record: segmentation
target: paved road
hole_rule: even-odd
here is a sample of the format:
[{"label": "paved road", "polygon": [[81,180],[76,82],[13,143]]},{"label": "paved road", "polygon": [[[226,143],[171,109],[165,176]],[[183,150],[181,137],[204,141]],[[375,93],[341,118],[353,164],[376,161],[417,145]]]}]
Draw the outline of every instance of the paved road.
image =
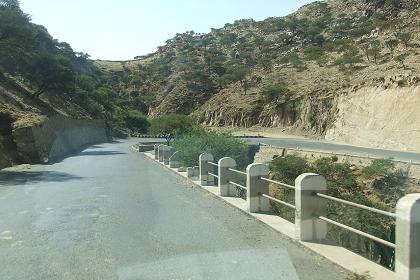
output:
[{"label": "paved road", "polygon": [[345,279],[345,273],[338,267],[305,249],[264,225],[207,193],[143,156],[130,150],[129,146],[139,140],[125,140],[117,143],[97,145],[55,164],[0,172],[0,279],[228,279]]},{"label": "paved road", "polygon": [[[420,162],[420,153],[414,152],[408,152],[391,150],[368,148],[344,144],[340,144],[329,141],[321,140],[315,140],[303,138],[243,138],[242,140],[249,143],[256,144],[263,143],[283,147],[292,148],[309,149],[341,153],[347,153],[355,155],[368,155],[383,158],[393,158],[399,160],[418,162]],[[162,139],[154,138],[152,139],[142,139],[140,140],[146,142],[149,141],[165,141]]]},{"label": "paved road", "polygon": [[355,146],[343,144],[339,144],[327,141],[320,140],[316,140],[297,138],[245,138],[242,140],[255,144],[262,143],[279,146],[283,147],[294,148],[298,147],[302,149],[310,149],[334,152],[354,154],[357,155],[370,155],[382,158],[393,158],[399,160],[411,161],[416,162],[420,162],[420,153],[398,151],[379,149],[375,149]]}]

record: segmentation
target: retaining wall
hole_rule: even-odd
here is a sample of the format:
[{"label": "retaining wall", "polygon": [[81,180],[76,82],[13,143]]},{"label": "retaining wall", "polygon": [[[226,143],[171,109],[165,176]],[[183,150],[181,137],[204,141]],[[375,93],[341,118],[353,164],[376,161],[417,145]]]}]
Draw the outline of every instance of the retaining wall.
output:
[{"label": "retaining wall", "polygon": [[17,146],[17,150],[22,160],[28,163],[44,163],[54,161],[79,150],[84,146],[91,144],[105,142],[108,140],[104,121],[100,120],[79,120],[71,119],[61,116],[57,116],[46,119],[38,125],[26,127],[18,128],[13,131],[13,135]]}]

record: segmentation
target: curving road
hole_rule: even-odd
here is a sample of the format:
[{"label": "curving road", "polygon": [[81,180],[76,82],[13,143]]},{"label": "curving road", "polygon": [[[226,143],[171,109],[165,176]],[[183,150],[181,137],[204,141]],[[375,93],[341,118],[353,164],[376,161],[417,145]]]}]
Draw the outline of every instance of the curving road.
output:
[{"label": "curving road", "polygon": [[344,279],[346,275],[340,268],[223,202],[157,164],[139,153],[133,152],[129,147],[139,139],[131,139],[119,142],[92,146],[80,153],[55,164],[16,168],[0,171],[0,279],[221,279]]},{"label": "curving road", "polygon": [[389,150],[381,149],[377,149],[354,146],[345,144],[340,144],[328,141],[322,140],[316,140],[300,138],[243,138],[244,141],[249,143],[256,144],[262,143],[289,148],[295,148],[315,150],[342,153],[347,153],[355,155],[369,155],[381,158],[393,158],[399,160],[418,162],[420,162],[420,153]]}]

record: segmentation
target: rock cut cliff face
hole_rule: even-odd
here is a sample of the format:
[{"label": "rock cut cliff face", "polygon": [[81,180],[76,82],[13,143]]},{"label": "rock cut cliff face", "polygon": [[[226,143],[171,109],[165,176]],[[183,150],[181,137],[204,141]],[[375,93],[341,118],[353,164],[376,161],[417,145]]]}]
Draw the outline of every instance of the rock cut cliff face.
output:
[{"label": "rock cut cliff face", "polygon": [[380,87],[368,87],[360,89],[353,93],[339,98],[337,105],[337,114],[335,119],[331,128],[327,130],[325,139],[350,143],[355,145],[368,146],[390,149],[420,151],[420,112],[419,108],[420,100],[420,85],[415,87],[398,88],[398,87],[385,89]]}]

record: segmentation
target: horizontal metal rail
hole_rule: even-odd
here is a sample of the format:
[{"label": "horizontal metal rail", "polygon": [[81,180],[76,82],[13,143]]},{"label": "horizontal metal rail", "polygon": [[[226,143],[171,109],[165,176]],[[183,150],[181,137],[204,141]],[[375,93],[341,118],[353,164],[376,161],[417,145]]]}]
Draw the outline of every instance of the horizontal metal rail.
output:
[{"label": "horizontal metal rail", "polygon": [[207,163],[214,166],[218,166],[218,164],[213,162],[209,162]]},{"label": "horizontal metal rail", "polygon": [[290,204],[281,200],[275,198],[271,196],[264,194],[260,194],[261,196],[273,201],[289,207],[293,209],[296,209],[295,205]]},{"label": "horizontal metal rail", "polygon": [[277,181],[269,179],[264,177],[260,177],[261,180],[276,184],[282,186],[292,189],[295,189],[295,186],[294,186],[287,184]]},{"label": "horizontal metal rail", "polygon": [[240,188],[247,190],[248,189],[244,186],[239,184],[232,181],[229,181],[229,183]]},{"label": "horizontal metal rail", "polygon": [[216,178],[219,178],[219,176],[210,172],[208,172],[208,174]]},{"label": "horizontal metal rail", "polygon": [[365,237],[382,244],[395,249],[396,247],[397,246],[393,243],[382,239],[372,235],[356,229],[352,227],[348,226],[333,220],[327,218],[323,216],[320,216],[319,219],[329,223],[345,229]]},{"label": "horizontal metal rail", "polygon": [[228,170],[239,174],[246,175],[247,175],[247,173],[242,171],[237,170],[232,168],[228,168]]},{"label": "horizontal metal rail", "polygon": [[317,196],[322,198],[338,202],[351,206],[362,209],[366,210],[389,217],[396,218],[396,214],[394,213],[389,212],[370,207],[360,204],[348,201],[334,197],[319,193],[316,193]]}]

